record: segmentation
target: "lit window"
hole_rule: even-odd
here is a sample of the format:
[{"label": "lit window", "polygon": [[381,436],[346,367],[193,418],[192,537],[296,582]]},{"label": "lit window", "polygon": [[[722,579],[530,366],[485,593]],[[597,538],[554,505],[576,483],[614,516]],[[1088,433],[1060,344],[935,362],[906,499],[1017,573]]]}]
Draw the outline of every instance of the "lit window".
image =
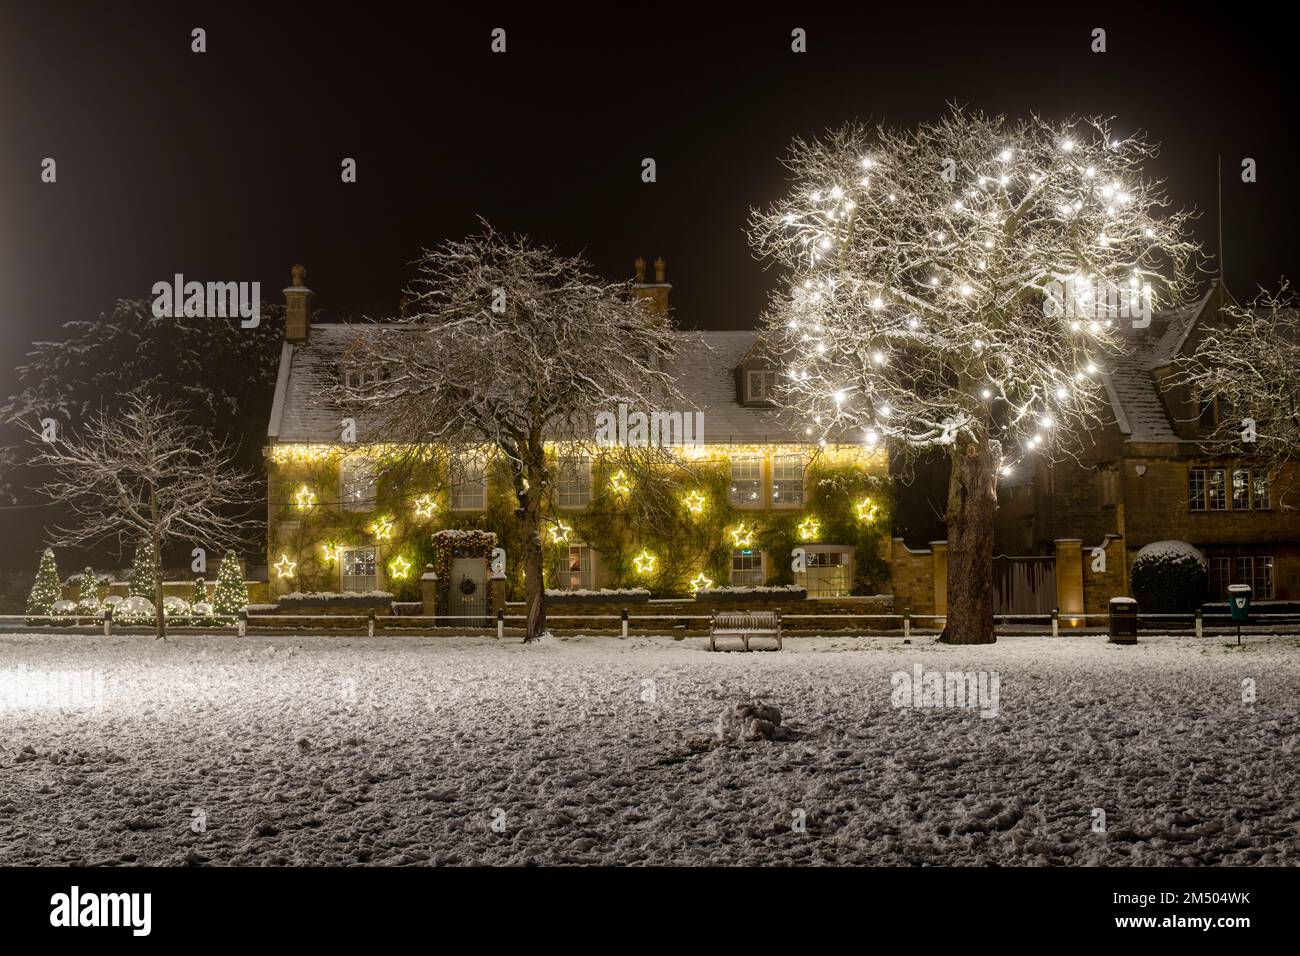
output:
[{"label": "lit window", "polygon": [[591,459],[585,455],[559,458],[557,469],[556,491],[558,506],[564,508],[580,508],[589,505],[591,493]]},{"label": "lit window", "polygon": [[773,458],[772,500],[774,505],[801,505],[804,501],[804,477],[805,459],[799,455],[780,455]]},{"label": "lit window", "polygon": [[592,552],[590,548],[582,545],[570,545],[569,550],[567,577],[567,588],[571,590],[586,589],[592,589]]},{"label": "lit window", "polygon": [[852,577],[852,556],[848,549],[805,548],[807,571],[796,575],[797,583],[804,586],[810,596],[844,596],[850,594]]},{"label": "lit window", "polygon": [[1227,478],[1225,468],[1209,469],[1195,468],[1188,471],[1188,508],[1193,511],[1227,511]]},{"label": "lit window", "polygon": [[342,574],[342,591],[369,591],[377,589],[377,569],[376,550],[373,546],[343,551],[341,564]]},{"label": "lit window", "polygon": [[345,511],[357,511],[364,512],[373,510],[375,506],[377,487],[377,470],[373,460],[362,458],[346,458],[342,464],[342,506]]},{"label": "lit window", "polygon": [[730,473],[729,500],[734,507],[761,507],[762,473],[762,458],[735,458],[730,461]]},{"label": "lit window", "polygon": [[1232,473],[1232,507],[1233,511],[1249,510],[1251,506],[1251,494],[1250,471],[1246,469],[1234,469]]},{"label": "lit window", "polygon": [[473,511],[482,511],[486,506],[486,467],[484,459],[477,456],[469,456],[453,461],[451,471],[450,506],[452,510]]},{"label": "lit window", "polygon": [[1271,508],[1269,476],[1265,473],[1256,471],[1252,472],[1253,480],[1252,486],[1253,508],[1259,510],[1267,510]]},{"label": "lit window", "polygon": [[751,549],[733,550],[731,569],[731,582],[732,586],[749,587],[763,586],[765,580],[763,570],[762,553]]},{"label": "lit window", "polygon": [[1206,484],[1208,511],[1227,511],[1227,477],[1225,469],[1206,469],[1207,480]]}]

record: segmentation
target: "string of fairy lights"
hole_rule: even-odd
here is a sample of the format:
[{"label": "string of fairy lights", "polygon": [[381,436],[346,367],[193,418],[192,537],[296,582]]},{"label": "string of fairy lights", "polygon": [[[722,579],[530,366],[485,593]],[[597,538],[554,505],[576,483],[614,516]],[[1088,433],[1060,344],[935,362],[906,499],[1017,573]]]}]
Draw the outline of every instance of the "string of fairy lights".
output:
[{"label": "string of fairy lights", "polygon": [[[950,201],[938,210],[935,187],[908,189],[920,173],[890,153],[861,155],[854,178],[847,157],[812,146],[791,166],[805,185],[760,219],[758,244],[794,268],[788,301],[772,324],[791,405],[805,408],[804,437],[821,444],[856,433],[869,449],[891,439],[915,447],[946,445],[988,423],[1005,441],[1000,474],[1011,475],[1023,456],[1047,448],[1065,417],[1087,418],[1102,388],[1103,355],[1117,344],[1115,314],[1150,311],[1155,305],[1153,262],[1180,236],[1152,215],[1164,202],[1142,183],[1126,184],[1125,176],[1146,147],[1104,135],[1093,140],[1063,135],[1052,144],[1008,145],[970,164],[964,187],[953,174]],[[1076,241],[1075,266],[1048,263],[1034,276],[1021,276],[1021,256],[1033,260],[1035,234],[1024,221]],[[1021,286],[1043,291],[1041,318],[1060,320],[1047,337],[1033,338],[1022,328],[996,323],[1000,309],[1022,316]],[[886,233],[900,223],[938,227],[907,242]],[[1008,276],[1021,282],[1008,292]],[[939,355],[932,368],[923,356]],[[936,368],[953,374],[944,381]]]},{"label": "string of fairy lights", "polygon": [[[397,521],[390,513],[380,513],[366,528],[376,546],[392,542],[397,531]],[[299,512],[310,513],[322,507],[314,490],[308,483],[302,483],[291,499],[293,507]],[[753,525],[743,520],[726,531],[735,549],[752,548],[756,531]],[[853,503],[853,514],[864,524],[874,523],[880,513],[880,505],[868,495]],[[798,523],[795,534],[800,542],[816,542],[821,536],[821,520],[811,514]],[[548,521],[547,534],[552,545],[567,545],[574,529],[559,517]],[[697,487],[681,497],[681,504],[689,514],[698,516],[704,513],[708,504],[708,497]],[[632,560],[637,576],[648,577],[654,574],[659,557],[644,547]],[[390,557],[387,567],[390,580],[401,581],[410,577],[414,565],[401,554]],[[413,512],[417,520],[431,520],[439,507],[433,495],[426,493],[415,498]],[[296,578],[299,563],[284,552],[272,566],[280,579]],[[624,470],[619,470],[608,479],[609,490],[622,498],[632,491],[631,481]],[[320,543],[322,556],[327,565],[341,560],[348,547],[333,541]],[[689,583],[692,591],[710,588],[715,583],[702,573]]]}]

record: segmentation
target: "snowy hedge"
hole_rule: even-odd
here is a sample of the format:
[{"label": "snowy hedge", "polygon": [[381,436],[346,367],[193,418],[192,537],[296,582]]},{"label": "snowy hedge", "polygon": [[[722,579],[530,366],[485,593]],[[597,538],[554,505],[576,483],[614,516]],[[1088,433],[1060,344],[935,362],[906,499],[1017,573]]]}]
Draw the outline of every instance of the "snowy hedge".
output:
[{"label": "snowy hedge", "polygon": [[699,590],[696,594],[696,602],[716,602],[721,603],[732,602],[778,600],[803,600],[807,598],[806,588],[796,585],[785,585],[781,586],[726,586]]},{"label": "snowy hedge", "polygon": [[569,603],[607,603],[616,602],[630,604],[647,603],[650,597],[650,590],[642,588],[602,589],[547,589],[545,593],[547,601]]},{"label": "snowy hedge", "polygon": [[293,592],[280,596],[278,605],[279,609],[319,607],[387,607],[392,604],[394,595],[390,592],[377,590],[362,592],[349,591],[341,592]]},{"label": "snowy hedge", "polygon": [[1204,600],[1207,584],[1207,563],[1201,552],[1189,543],[1181,541],[1161,541],[1149,544],[1140,549],[1133,562],[1130,577],[1131,588],[1141,610],[1150,613],[1180,613],[1193,611]]}]

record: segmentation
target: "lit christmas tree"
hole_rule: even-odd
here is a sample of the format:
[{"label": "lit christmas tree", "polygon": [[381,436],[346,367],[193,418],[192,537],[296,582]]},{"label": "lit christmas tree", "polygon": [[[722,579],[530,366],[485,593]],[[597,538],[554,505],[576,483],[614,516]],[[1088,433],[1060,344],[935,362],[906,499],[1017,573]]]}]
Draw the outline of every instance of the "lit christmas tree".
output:
[{"label": "lit christmas tree", "polygon": [[[26,615],[48,615],[52,613],[54,602],[62,597],[62,589],[53,551],[48,547],[42,554],[35,580],[26,604]],[[29,619],[27,624],[45,624],[51,622]]]},{"label": "lit christmas tree", "polygon": [[80,582],[78,604],[78,611],[84,613],[93,613],[98,611],[100,603],[99,580],[92,568],[87,566],[80,577]]},{"label": "lit christmas tree", "polygon": [[239,560],[232,550],[221,561],[212,601],[216,615],[233,616],[248,605],[248,594]]},{"label": "lit christmas tree", "polygon": [[813,142],[795,140],[786,164],[794,184],[786,197],[751,216],[750,241],[758,254],[786,269],[788,285],[773,297],[764,340],[781,370],[776,400],[801,421],[810,442],[878,444],[903,457],[942,448],[952,465],[948,499],[948,612],[944,640],[962,644],[994,642],[993,536],[997,478],[1016,469],[1018,459],[1067,453],[1107,404],[1102,380],[1110,353],[1126,348],[1122,325],[1144,328],[1153,309],[1176,307],[1195,293],[1194,267],[1200,249],[1188,235],[1188,213],[1173,210],[1160,185],[1143,171],[1156,149],[1136,134],[1117,138],[1104,120],[1009,120],[954,110],[940,121],[905,130],[849,125]]},{"label": "lit christmas tree", "polygon": [[129,576],[128,595],[142,597],[154,604],[161,582],[161,571],[155,558],[153,548],[146,543],[137,546]]},{"label": "lit christmas tree", "polygon": [[190,601],[191,605],[208,602],[207,590],[205,580],[201,577],[195,579]]}]

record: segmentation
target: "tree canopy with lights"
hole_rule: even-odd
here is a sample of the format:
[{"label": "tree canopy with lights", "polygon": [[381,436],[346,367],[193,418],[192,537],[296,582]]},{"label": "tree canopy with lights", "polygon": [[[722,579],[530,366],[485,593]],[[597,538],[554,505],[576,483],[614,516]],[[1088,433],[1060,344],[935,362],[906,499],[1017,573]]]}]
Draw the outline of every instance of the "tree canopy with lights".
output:
[{"label": "tree canopy with lights", "polygon": [[1198,248],[1188,233],[1190,213],[1172,210],[1161,185],[1144,170],[1157,150],[1139,135],[1118,136],[1106,120],[1012,120],[954,109],[942,119],[907,130],[849,124],[812,141],[795,139],[786,162],[792,184],[784,197],[751,215],[750,238],[757,255],[785,270],[786,285],[775,294],[765,323],[769,350],[782,366],[777,399],[815,441],[884,443],[905,457],[944,448],[953,463],[947,506],[949,552],[947,640],[957,644],[993,642],[992,549],[997,477],[1018,467],[1027,456],[1068,453],[1072,439],[1106,412],[1100,376],[1108,355],[1125,348],[1120,322],[1191,299]]}]

